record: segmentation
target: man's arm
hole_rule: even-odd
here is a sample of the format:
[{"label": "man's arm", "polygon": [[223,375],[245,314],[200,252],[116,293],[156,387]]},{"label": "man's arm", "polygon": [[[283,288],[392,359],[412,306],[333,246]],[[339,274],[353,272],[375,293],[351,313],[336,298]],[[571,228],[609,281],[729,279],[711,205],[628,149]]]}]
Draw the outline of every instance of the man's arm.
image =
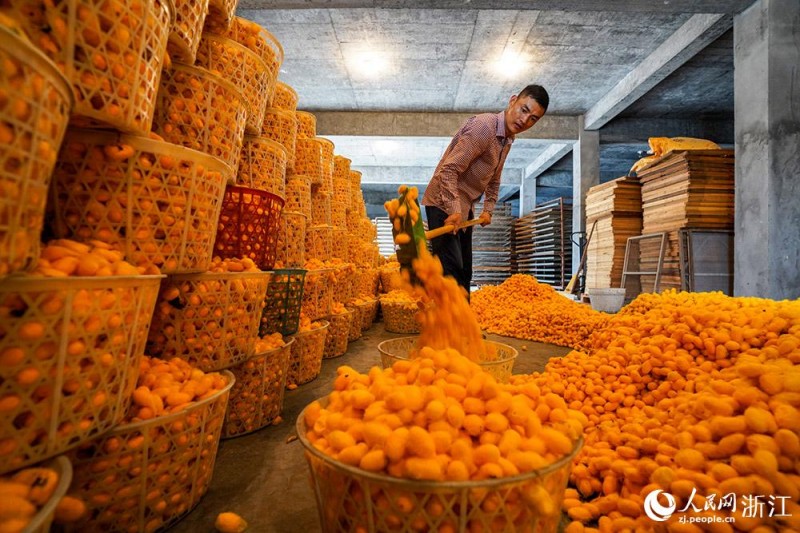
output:
[{"label": "man's arm", "polygon": [[483,213],[487,213],[489,217],[489,222],[491,222],[491,216],[498,198],[502,171],[506,159],[503,159],[498,166],[494,175],[488,183],[484,194],[483,207]]}]

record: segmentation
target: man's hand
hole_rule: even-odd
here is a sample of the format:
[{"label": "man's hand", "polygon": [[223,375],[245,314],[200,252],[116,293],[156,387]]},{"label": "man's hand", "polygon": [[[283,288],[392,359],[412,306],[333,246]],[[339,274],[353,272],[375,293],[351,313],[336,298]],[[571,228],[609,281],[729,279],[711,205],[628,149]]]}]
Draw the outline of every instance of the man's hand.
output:
[{"label": "man's hand", "polygon": [[479,218],[481,220],[480,224],[483,228],[484,227],[488,225],[491,224],[492,218],[492,214],[487,212],[482,212]]},{"label": "man's hand", "polygon": [[443,225],[451,225],[455,226],[453,233],[457,233],[458,227],[462,222],[462,218],[460,213],[453,213],[447,217],[444,221]]}]

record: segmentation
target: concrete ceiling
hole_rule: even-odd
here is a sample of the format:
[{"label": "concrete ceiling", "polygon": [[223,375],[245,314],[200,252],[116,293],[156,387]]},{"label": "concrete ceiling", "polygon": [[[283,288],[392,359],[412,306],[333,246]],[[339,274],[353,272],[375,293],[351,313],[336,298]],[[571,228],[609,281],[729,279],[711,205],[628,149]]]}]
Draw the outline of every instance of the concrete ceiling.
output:
[{"label": "concrete ceiling", "polygon": [[[364,174],[365,189],[380,183],[426,183],[451,137],[463,119],[474,113],[503,110],[510,96],[529,83],[544,84],[552,97],[547,119],[516,140],[503,173],[505,192],[513,191],[525,176],[539,175],[564,158],[577,136],[580,116],[588,129],[599,129],[606,147],[604,153],[633,157],[649,135],[692,135],[722,131],[733,116],[732,16],[748,6],[752,0],[668,0],[543,0],[515,2],[504,0],[388,0],[282,0],[241,0],[238,14],[264,26],[281,42],[286,56],[279,77],[299,93],[299,108],[314,112],[318,118],[318,133],[336,143],[336,152],[350,158]],[[711,127],[698,121],[716,121]]]}]

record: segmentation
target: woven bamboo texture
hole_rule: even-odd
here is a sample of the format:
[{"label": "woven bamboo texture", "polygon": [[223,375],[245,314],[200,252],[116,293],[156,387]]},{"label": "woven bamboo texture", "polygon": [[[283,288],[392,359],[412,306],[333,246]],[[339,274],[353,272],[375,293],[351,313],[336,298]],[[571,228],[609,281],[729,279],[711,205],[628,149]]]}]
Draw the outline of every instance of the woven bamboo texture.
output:
[{"label": "woven bamboo texture", "polygon": [[275,88],[273,99],[271,103],[272,107],[292,112],[296,111],[298,100],[298,94],[292,87],[285,83],[280,81],[277,81]]},{"label": "woven bamboo texture", "polygon": [[345,354],[347,350],[349,333],[354,314],[353,311],[347,310],[344,313],[331,315],[328,320],[329,325],[322,358],[327,359],[339,357]]},{"label": "woven bamboo texture", "polygon": [[162,284],[147,343],[147,354],[167,359],[178,357],[205,371],[213,371],[241,363],[252,356],[259,330],[260,320],[270,272],[244,272],[240,273],[212,273],[169,276]]},{"label": "woven bamboo texture", "polygon": [[270,94],[270,73],[264,60],[256,53],[246,47],[231,39],[210,34],[205,34],[201,40],[197,52],[196,64],[229,81],[234,85],[242,96],[247,113],[245,130],[251,134],[258,134],[261,130]]},{"label": "woven bamboo texture", "polygon": [[243,99],[237,88],[229,82],[204,69],[175,64],[171,68],[163,70],[152,130],[168,141],[215,156],[230,166],[234,174],[238,168],[247,115]]},{"label": "woven bamboo texture", "polygon": [[250,359],[229,369],[236,380],[231,392],[222,433],[222,438],[234,437],[252,432],[269,425],[279,417],[283,408],[283,401],[291,349],[294,340],[290,339],[287,344],[254,356]]},{"label": "woven bamboo texture", "polygon": [[64,452],[114,427],[124,417],[136,380],[161,276],[61,278],[21,277],[10,283],[0,284],[0,316],[4,316],[0,344],[0,354],[4,354],[3,376],[16,376],[16,379],[0,379],[0,398],[16,398],[18,403],[0,417],[0,474],[32,464]]},{"label": "woven bamboo texture", "polygon": [[9,7],[18,17],[30,39],[62,70],[72,86],[75,102],[71,124],[78,127],[109,128],[140,135],[147,135],[151,128],[158,89],[170,28],[171,17],[170,8],[160,0],[126,0],[115,2],[68,0],[61,2],[46,2],[42,0],[8,0]]},{"label": "woven bamboo texture", "polygon": [[180,61],[186,64],[194,64],[208,10],[208,0],[173,0],[175,11],[174,21],[170,27],[167,50],[172,60]]},{"label": "woven bamboo texture", "polygon": [[39,241],[43,226],[47,193],[51,175],[69,118],[72,101],[72,90],[66,79],[46,57],[25,40],[0,27],[0,60],[6,68],[0,69],[0,86],[11,88],[28,88],[39,87],[38,91],[20,91],[12,98],[0,98],[0,192],[0,277],[33,266],[39,253]]},{"label": "woven bamboo texture", "polygon": [[283,268],[302,268],[305,264],[306,260],[305,249],[305,242],[306,228],[308,221],[306,215],[296,212],[289,212],[284,210],[281,216],[281,225],[278,243],[277,261],[282,263]]},{"label": "woven bamboo texture", "polygon": [[317,320],[325,317],[330,316],[333,300],[335,276],[331,269],[320,269],[316,270],[308,270],[306,274],[301,310],[303,314],[312,320]]},{"label": "woven bamboo texture", "polygon": [[286,170],[288,155],[284,147],[276,142],[265,138],[245,135],[240,163],[238,171],[237,185],[263,190],[285,199]]},{"label": "woven bamboo texture", "polygon": [[331,257],[332,241],[332,226],[320,225],[307,228],[306,235],[305,251],[307,260],[316,259],[323,261],[327,260]]},{"label": "woven bamboo texture", "polygon": [[287,153],[287,171],[293,171],[295,163],[295,154],[298,123],[293,112],[275,108],[267,108],[265,111],[264,120],[261,131],[261,136],[272,140],[282,145],[285,149]]},{"label": "woven bamboo texture", "polygon": [[287,375],[287,384],[302,385],[315,379],[320,373],[329,323],[323,320],[318,326],[308,331],[301,331],[295,334],[292,345]]},{"label": "woven bamboo texture", "polygon": [[303,111],[296,111],[295,114],[298,121],[298,138],[313,139],[316,135],[316,116],[309,112]]},{"label": "woven bamboo texture", "polygon": [[227,386],[205,399],[192,404],[176,413],[118,427],[69,454],[74,470],[70,494],[81,499],[87,504],[88,512],[77,522],[70,524],[66,531],[102,531],[121,532],[162,530],[173,524],[195,507],[206,492],[210,484],[233,377],[226,371]]},{"label": "woven bamboo texture", "polygon": [[121,134],[84,130],[69,130],[66,143],[54,172],[51,190],[52,230],[56,236],[82,241],[100,240],[123,252],[125,259],[138,266],[155,265],[164,273],[202,272],[208,269],[212,256],[212,251],[225,183],[233,176],[229,167],[214,157],[169,143]]},{"label": "woven bamboo texture", "polygon": [[312,213],[311,200],[311,184],[312,180],[309,176],[298,174],[289,174],[286,180],[286,195],[285,210],[304,214],[311,224]]}]

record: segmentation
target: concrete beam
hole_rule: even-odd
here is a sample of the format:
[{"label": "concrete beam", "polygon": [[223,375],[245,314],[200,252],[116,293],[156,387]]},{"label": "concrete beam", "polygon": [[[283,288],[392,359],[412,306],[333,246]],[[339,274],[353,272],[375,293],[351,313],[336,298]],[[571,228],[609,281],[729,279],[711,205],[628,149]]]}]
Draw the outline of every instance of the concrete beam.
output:
[{"label": "concrete beam", "polygon": [[726,31],[733,26],[732,16],[719,14],[698,14],[693,16],[629,73],[585,114],[585,129],[590,130],[599,129],[690,59]]},{"label": "concrete beam", "polygon": [[[317,122],[317,135],[322,136],[351,135],[356,136],[396,136],[419,137],[451,137],[459,129],[463,122],[476,113],[396,112],[345,112],[308,110],[315,114]],[[517,137],[523,139],[532,139],[555,142],[562,141],[574,142],[578,137],[578,117],[572,116],[546,115],[534,127]]]},{"label": "concrete beam", "polygon": [[573,144],[566,143],[562,144],[555,143],[551,145],[546,149],[532,162],[523,170],[523,179],[530,178],[535,178],[547,170],[573,149]]},{"label": "concrete beam", "polygon": [[[352,167],[362,172],[361,184],[390,184],[394,183],[415,184],[427,184],[430,180],[435,170],[435,167],[416,166],[369,166],[359,165],[356,167]],[[501,186],[520,186],[522,174],[522,169],[507,168],[503,170],[501,178]]]},{"label": "concrete beam", "polygon": [[601,144],[646,144],[649,137],[692,137],[708,139],[721,144],[732,144],[734,140],[734,120],[715,119],[701,120],[689,118],[685,119],[655,118],[616,118],[604,125],[600,132],[601,136],[600,140]]},{"label": "concrete beam", "polygon": [[468,2],[461,0],[240,0],[239,9],[316,9],[349,8],[418,9],[464,9],[520,10],[597,11],[661,13],[725,13],[734,14],[740,12],[751,4],[753,0],[704,0],[700,3],[696,0],[673,0],[657,2],[650,0],[472,0]]}]

